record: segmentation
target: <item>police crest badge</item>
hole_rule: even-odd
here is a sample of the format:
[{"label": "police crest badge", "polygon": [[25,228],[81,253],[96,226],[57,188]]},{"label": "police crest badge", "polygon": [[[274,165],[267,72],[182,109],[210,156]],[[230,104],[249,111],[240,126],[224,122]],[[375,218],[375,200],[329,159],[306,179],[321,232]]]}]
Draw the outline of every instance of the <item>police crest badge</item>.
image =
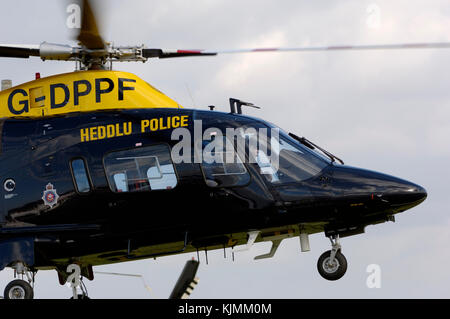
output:
[{"label": "police crest badge", "polygon": [[55,204],[56,206],[59,196],[51,183],[48,183],[46,187],[46,189],[43,193],[43,195],[42,200],[43,200],[45,205],[48,205],[51,209]]}]

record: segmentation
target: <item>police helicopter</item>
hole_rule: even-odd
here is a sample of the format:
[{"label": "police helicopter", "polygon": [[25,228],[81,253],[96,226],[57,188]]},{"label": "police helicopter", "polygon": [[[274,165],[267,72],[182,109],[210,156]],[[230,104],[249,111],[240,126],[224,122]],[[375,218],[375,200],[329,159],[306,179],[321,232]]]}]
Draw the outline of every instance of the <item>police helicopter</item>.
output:
[{"label": "police helicopter", "polygon": [[271,48],[217,51],[156,49],[143,46],[115,46],[104,41],[100,34],[89,0],[83,2],[81,27],[77,38],[80,44],[73,46],[43,42],[39,45],[0,44],[0,56],[6,58],[23,58],[38,57],[44,60],[76,61],[77,68],[74,72],[41,78],[10,88],[7,82],[0,94],[0,176],[3,187],[0,202],[0,270],[10,266],[20,278],[10,282],[3,291],[6,299],[32,299],[36,271],[41,270],[56,270],[60,284],[71,283],[77,299],[82,277],[94,280],[93,266],[185,253],[228,248],[235,252],[251,248],[254,243],[271,242],[272,246],[268,253],[254,259],[273,258],[281,242],[285,238],[299,237],[301,252],[309,251],[309,234],[322,233],[331,240],[331,249],[322,254],[316,264],[320,275],[327,280],[338,280],[346,273],[347,262],[342,252],[340,238],[363,233],[366,226],[395,220],[395,215],[412,208],[426,199],[426,190],[417,184],[389,175],[345,165],[341,159],[307,139],[287,132],[264,120],[243,115],[243,109],[254,104],[230,98],[230,112],[184,108],[134,74],[112,70],[113,63],[127,61],[144,62],[151,58],[170,58],[247,52],[449,48],[450,43],[428,43],[318,47]]}]

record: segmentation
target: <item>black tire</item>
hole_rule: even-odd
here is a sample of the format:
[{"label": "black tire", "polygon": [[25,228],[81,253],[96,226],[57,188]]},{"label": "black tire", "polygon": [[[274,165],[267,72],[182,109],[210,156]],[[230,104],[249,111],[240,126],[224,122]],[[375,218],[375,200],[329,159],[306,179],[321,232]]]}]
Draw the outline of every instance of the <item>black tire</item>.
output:
[{"label": "black tire", "polygon": [[4,299],[33,299],[34,295],[34,293],[33,289],[29,283],[23,280],[13,280],[5,287],[4,294]]},{"label": "black tire", "polygon": [[347,268],[347,261],[344,255],[339,251],[335,254],[335,262],[332,267],[327,267],[327,259],[329,260],[331,253],[331,249],[322,254],[319,258],[317,265],[318,271],[322,277],[328,280],[333,281],[337,280],[344,276],[346,272]]}]

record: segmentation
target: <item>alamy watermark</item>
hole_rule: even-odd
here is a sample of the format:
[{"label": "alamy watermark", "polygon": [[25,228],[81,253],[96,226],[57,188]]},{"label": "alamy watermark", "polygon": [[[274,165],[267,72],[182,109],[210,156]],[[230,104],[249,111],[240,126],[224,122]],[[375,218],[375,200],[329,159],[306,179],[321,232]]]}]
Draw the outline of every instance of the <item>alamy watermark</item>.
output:
[{"label": "alamy watermark", "polygon": [[381,267],[377,264],[371,264],[367,266],[366,271],[369,275],[366,280],[366,284],[369,289],[377,288],[381,288]]},{"label": "alamy watermark", "polygon": [[367,28],[368,27],[372,29],[376,29],[380,28],[381,24],[381,10],[379,6],[375,3],[370,3],[366,9],[366,11],[368,15],[366,21]]},{"label": "alamy watermark", "polygon": [[194,120],[193,131],[183,127],[176,128],[172,132],[171,139],[179,142],[172,147],[171,153],[174,164],[185,163],[204,163],[208,164],[217,163],[223,164],[250,163],[257,163],[260,167],[274,172],[278,171],[279,165],[279,154],[281,146],[279,139],[279,129],[275,128],[255,128],[251,127],[245,128],[226,128],[224,132],[218,128],[212,127],[203,130],[202,120]]},{"label": "alamy watermark", "polygon": [[79,5],[75,3],[74,3],[67,5],[66,12],[69,14],[66,20],[66,26],[70,29],[80,29],[81,27],[81,9]]}]

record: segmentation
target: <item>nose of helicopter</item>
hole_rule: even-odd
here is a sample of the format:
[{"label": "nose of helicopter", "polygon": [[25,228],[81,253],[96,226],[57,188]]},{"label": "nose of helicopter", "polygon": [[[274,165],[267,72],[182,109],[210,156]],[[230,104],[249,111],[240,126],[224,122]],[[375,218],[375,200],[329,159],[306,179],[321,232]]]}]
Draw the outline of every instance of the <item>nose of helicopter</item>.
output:
[{"label": "nose of helicopter", "polygon": [[428,194],[425,188],[421,186],[416,184],[411,183],[404,186],[408,187],[407,188],[407,200],[413,202],[421,201],[425,200]]},{"label": "nose of helicopter", "polygon": [[418,205],[424,201],[428,195],[426,190],[422,186],[406,181],[399,179],[397,179],[398,186],[394,189],[387,188],[382,196],[385,199],[389,202],[389,204],[394,211],[400,212]]},{"label": "nose of helicopter", "polygon": [[388,188],[383,196],[389,203],[391,207],[395,210],[400,212],[413,207],[419,204],[425,200],[427,196],[426,190],[421,186],[404,180],[398,179],[399,186],[398,189],[389,190]]},{"label": "nose of helicopter", "polygon": [[396,212],[400,212],[413,207],[419,204],[425,200],[427,196],[427,192],[424,187],[419,185],[396,177],[381,173],[347,166],[335,169],[334,174],[335,180],[341,184],[349,195],[367,195],[375,199],[379,200],[388,205]]}]

